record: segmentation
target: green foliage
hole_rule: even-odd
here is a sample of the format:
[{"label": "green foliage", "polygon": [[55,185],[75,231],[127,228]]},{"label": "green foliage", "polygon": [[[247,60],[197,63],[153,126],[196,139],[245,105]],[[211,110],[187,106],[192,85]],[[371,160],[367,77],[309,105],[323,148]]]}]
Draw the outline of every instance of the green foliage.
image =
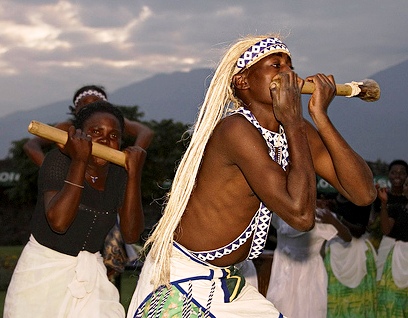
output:
[{"label": "green foliage", "polygon": [[155,133],[154,139],[148,150],[142,178],[142,196],[145,203],[150,203],[154,200],[160,204],[163,202],[165,195],[169,190],[178,164],[188,145],[189,140],[184,138],[185,133],[188,129],[188,125],[178,122],[173,122],[173,120],[163,120],[159,122],[153,121],[146,123]]},{"label": "green foliage", "polygon": [[[138,106],[117,106],[127,119],[140,122],[152,129],[155,134],[151,144],[148,149],[142,177],[142,199],[145,204],[151,204],[153,201],[162,205],[165,195],[169,190],[174,176],[177,165],[188,145],[188,139],[182,139],[189,127],[185,124],[168,119],[159,122],[155,121],[140,121],[144,114],[138,110]],[[134,144],[135,139],[125,135],[122,146],[123,148]]]},{"label": "green foliage", "polygon": [[13,201],[15,205],[19,206],[28,204],[29,205],[34,205],[36,201],[37,195],[37,190],[38,168],[26,155],[23,149],[23,146],[28,139],[26,138],[17,141],[12,142],[12,146],[10,150],[10,155],[12,160],[14,172],[15,171],[20,174],[19,181],[12,187],[5,191],[11,201]]},{"label": "green foliage", "polygon": [[131,106],[122,106],[116,105],[116,107],[120,109],[124,117],[130,120],[137,121],[141,121],[144,115],[144,113],[139,111],[139,107],[137,105]]},{"label": "green foliage", "polygon": [[374,175],[380,175],[387,176],[388,174],[388,164],[390,163],[387,163],[378,159],[377,161],[373,162],[367,162],[367,163],[371,169]]}]

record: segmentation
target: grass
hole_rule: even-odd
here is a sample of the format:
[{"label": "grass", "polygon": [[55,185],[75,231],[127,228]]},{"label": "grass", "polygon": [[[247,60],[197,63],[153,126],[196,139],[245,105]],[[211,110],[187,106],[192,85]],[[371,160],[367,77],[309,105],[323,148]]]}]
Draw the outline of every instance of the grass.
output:
[{"label": "grass", "polygon": [[[138,277],[139,271],[129,269],[124,272],[121,276],[120,287],[120,294],[121,298],[120,300],[126,311],[127,311],[135,288]],[[0,246],[0,266],[2,267],[7,266],[11,274],[13,266],[13,269],[22,250],[23,246]],[[4,308],[4,304],[6,292],[2,287],[0,290],[0,314],[2,315]],[[3,270],[0,274],[0,282],[8,279],[8,277],[4,277]]]},{"label": "grass", "polygon": [[138,277],[139,272],[134,270],[126,270],[121,276],[121,283],[120,294],[121,298],[120,300],[125,309],[126,312],[128,308],[129,307],[132,296],[135,289]]},{"label": "grass", "polygon": [[23,247],[21,246],[1,246],[0,249],[0,288],[0,313],[3,313],[4,303],[5,298],[6,294],[5,288],[11,276],[13,270],[16,264]]}]

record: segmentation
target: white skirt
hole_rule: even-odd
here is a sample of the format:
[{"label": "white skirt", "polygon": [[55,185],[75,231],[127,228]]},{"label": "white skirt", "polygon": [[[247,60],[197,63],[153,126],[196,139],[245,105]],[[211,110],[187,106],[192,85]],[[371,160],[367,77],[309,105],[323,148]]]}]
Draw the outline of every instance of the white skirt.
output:
[{"label": "white skirt", "polygon": [[23,250],[13,274],[6,296],[4,312],[4,318],[35,317],[59,317],[85,318],[116,317],[121,318],[125,317],[125,311],[119,300],[119,293],[115,286],[108,280],[103,260],[99,252],[94,254],[82,250],[76,258],[53,250],[40,244],[31,236],[29,241]]}]

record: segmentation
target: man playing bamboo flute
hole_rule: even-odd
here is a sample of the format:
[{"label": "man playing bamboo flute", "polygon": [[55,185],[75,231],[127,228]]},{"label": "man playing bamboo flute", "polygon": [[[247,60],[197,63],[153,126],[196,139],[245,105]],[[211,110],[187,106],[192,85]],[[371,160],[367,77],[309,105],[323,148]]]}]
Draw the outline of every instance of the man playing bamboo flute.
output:
[{"label": "man playing bamboo flute", "polygon": [[[148,254],[129,309],[128,317],[258,317],[282,317],[281,313],[252,286],[247,283],[233,265],[247,259],[255,258],[262,253],[272,215],[275,213],[296,230],[307,231],[314,227],[316,200],[316,173],[325,179],[349,200],[359,205],[369,205],[376,195],[371,171],[364,161],[346,142],[332,124],[326,111],[335,94],[335,83],[333,77],[319,74],[304,79],[315,84],[316,88],[309,101],[308,109],[316,127],[302,117],[301,91],[304,81],[293,71],[292,58],[287,46],[274,35],[247,37],[237,42],[227,51],[216,70],[195,124],[190,144],[179,165],[162,218],[147,242]],[[280,85],[270,83],[279,79]]]}]

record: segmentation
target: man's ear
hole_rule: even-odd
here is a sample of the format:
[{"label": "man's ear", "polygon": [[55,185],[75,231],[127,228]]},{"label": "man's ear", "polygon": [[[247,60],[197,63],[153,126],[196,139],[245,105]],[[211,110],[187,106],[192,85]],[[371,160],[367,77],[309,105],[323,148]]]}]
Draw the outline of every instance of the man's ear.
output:
[{"label": "man's ear", "polygon": [[232,82],[235,88],[238,89],[243,90],[248,88],[249,86],[247,82],[247,79],[245,73],[238,73],[240,74],[235,74],[232,79]]}]

